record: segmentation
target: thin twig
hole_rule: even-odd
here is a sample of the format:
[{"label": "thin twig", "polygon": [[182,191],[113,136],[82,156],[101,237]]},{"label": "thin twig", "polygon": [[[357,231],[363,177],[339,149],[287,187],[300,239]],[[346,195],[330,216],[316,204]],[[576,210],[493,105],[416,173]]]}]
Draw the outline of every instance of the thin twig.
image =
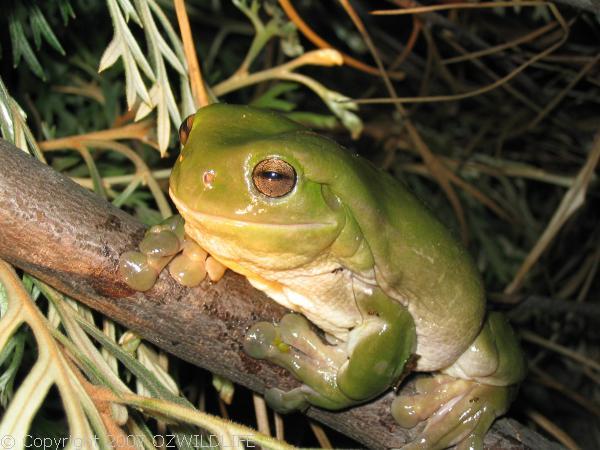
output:
[{"label": "thin twig", "polygon": [[375,10],[370,13],[374,15],[401,15],[425,13],[447,10],[466,9],[478,9],[504,7],[523,6],[543,6],[548,2],[535,0],[531,1],[522,1],[499,1],[475,3],[453,3],[440,5],[424,6],[403,9],[383,10]]},{"label": "thin twig", "polygon": [[185,0],[174,0],[174,4],[183,44],[184,50],[189,72],[189,77],[193,95],[196,105],[199,108],[210,104],[210,100],[204,84],[202,73],[198,60],[192,36],[189,20],[185,6]]},{"label": "thin twig", "polygon": [[570,450],[580,450],[580,448],[570,436],[553,422],[543,415],[536,411],[531,409],[527,409],[526,413],[535,423],[555,438],[564,445]]},{"label": "thin twig", "polygon": [[257,423],[257,427],[258,431],[266,435],[271,436],[268,413],[265,401],[263,397],[255,393],[252,394],[253,402]]},{"label": "thin twig", "polygon": [[600,372],[600,363],[597,362],[585,356],[566,347],[543,338],[534,333],[530,332],[526,330],[522,330],[521,333],[522,338],[527,341],[538,345],[570,358],[571,359]]},{"label": "thin twig", "polygon": [[[298,28],[306,38],[318,47],[324,49],[331,48],[335,48],[334,46],[319,36],[300,16],[293,6],[290,0],[279,0],[280,5],[288,17]],[[372,75],[379,76],[380,72],[378,68],[370,66],[362,62],[343,52],[340,52],[346,65]],[[396,80],[401,80],[405,78],[405,74],[402,72],[394,71],[389,73],[389,76]]]},{"label": "thin twig", "polygon": [[312,421],[309,422],[310,427],[319,443],[320,448],[325,449],[332,449],[334,448],[331,443],[324,429],[318,424]]},{"label": "thin twig", "polygon": [[[454,210],[460,226],[462,239],[466,242],[468,239],[467,225],[464,212],[461,203],[448,178],[447,169],[441,164],[437,158],[429,148],[417,130],[408,117],[405,109],[400,103],[395,103],[397,110],[404,119],[404,125],[413,143],[421,155],[425,163],[446,194]],[[378,52],[362,22],[348,1],[349,0],[340,0],[340,2],[350,17],[361,34],[376,62],[387,89],[393,99],[397,98],[397,94],[393,85],[390,80],[379,56]]]},{"label": "thin twig", "polygon": [[279,440],[284,440],[285,436],[284,431],[284,422],[282,416],[276,412],[274,413],[275,433],[275,437]]},{"label": "thin twig", "polygon": [[116,128],[114,128],[75,135],[49,140],[39,142],[40,148],[45,151],[50,151],[68,148],[76,148],[86,141],[93,140],[110,140],[135,139],[151,145],[153,144],[149,139],[151,130],[153,126],[152,121],[147,120],[130,124]]},{"label": "thin twig", "polygon": [[358,99],[352,99],[357,104],[378,104],[401,103],[426,103],[448,101],[456,101],[480,95],[491,91],[501,86],[514,78],[531,65],[558,49],[567,41],[569,34],[569,27],[554,4],[547,4],[550,9],[554,14],[564,31],[563,35],[558,42],[550,46],[513,70],[508,74],[493,83],[471,91],[460,94],[452,95],[445,95],[422,97],[406,97],[384,98]]},{"label": "thin twig", "polygon": [[[117,185],[129,184],[135,178],[139,177],[139,173],[134,173],[132,174],[124,175],[108,176],[102,178],[102,185],[106,188]],[[159,169],[151,172],[152,177],[157,180],[168,179],[172,169]],[[89,189],[93,189],[93,181],[91,178],[71,177],[71,179],[81,186]]]},{"label": "thin twig", "polygon": [[598,54],[583,67],[575,77],[569,82],[565,88],[554,97],[543,110],[539,112],[535,118],[524,128],[529,129],[536,127],[563,99],[584,76],[597,64],[600,59],[600,54]]},{"label": "thin twig", "polygon": [[538,37],[554,29],[560,23],[554,21],[524,35],[504,43],[484,49],[470,53],[442,60],[442,64],[447,65],[479,58],[501,52],[503,51],[523,44],[532,41]]},{"label": "thin twig", "polygon": [[586,398],[585,396],[568,388],[562,383],[557,380],[546,372],[536,367],[529,367],[529,372],[535,374],[534,382],[535,381],[545,386],[550,387],[581,406],[599,418],[600,418],[600,406],[591,399]]},{"label": "thin twig", "polygon": [[596,135],[590,152],[586,162],[583,166],[570,189],[566,192],[546,228],[523,262],[510,284],[506,287],[504,292],[508,294],[512,294],[518,291],[521,287],[527,274],[537,262],[543,253],[568,219],[585,201],[585,195],[593,174],[600,158],[600,130]]}]

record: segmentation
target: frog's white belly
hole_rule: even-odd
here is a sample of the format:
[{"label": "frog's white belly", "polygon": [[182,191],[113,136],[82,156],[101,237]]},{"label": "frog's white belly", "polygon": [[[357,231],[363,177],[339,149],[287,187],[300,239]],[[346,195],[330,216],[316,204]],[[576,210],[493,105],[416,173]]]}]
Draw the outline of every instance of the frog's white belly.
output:
[{"label": "frog's white belly", "polygon": [[350,271],[341,269],[337,263],[322,261],[313,264],[292,270],[274,272],[260,271],[261,278],[277,282],[282,288],[274,288],[271,284],[263,282],[259,279],[248,277],[250,283],[284,306],[303,314],[312,322],[324,331],[342,341],[346,341],[350,330],[362,322],[363,318],[358,308],[353,290],[353,275]]}]

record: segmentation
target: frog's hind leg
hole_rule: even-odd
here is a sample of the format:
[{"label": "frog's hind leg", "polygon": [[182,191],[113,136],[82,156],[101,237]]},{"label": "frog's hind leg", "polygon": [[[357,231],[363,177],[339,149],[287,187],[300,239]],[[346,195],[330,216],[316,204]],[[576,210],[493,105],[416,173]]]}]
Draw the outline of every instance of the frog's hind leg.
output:
[{"label": "frog's hind leg", "polygon": [[[425,427],[415,440],[403,448],[404,450],[427,449],[441,449],[456,445],[458,449],[482,449],[485,434],[495,418],[505,413],[516,391],[516,386],[492,386],[466,380],[447,379],[442,375],[429,380],[429,389],[410,397],[397,397],[392,406],[392,413],[402,427],[411,428],[421,422],[427,420]],[[443,381],[435,378],[442,377]]]},{"label": "frog's hind leg", "polygon": [[465,353],[454,364],[433,377],[417,380],[417,395],[396,397],[392,405],[392,414],[403,427],[410,428],[427,419],[426,425],[418,437],[405,449],[440,449],[458,444],[458,449],[482,449],[485,434],[495,418],[506,412],[516,393],[518,384],[525,374],[525,364],[516,337],[504,317],[497,313],[491,313],[478,337]]}]

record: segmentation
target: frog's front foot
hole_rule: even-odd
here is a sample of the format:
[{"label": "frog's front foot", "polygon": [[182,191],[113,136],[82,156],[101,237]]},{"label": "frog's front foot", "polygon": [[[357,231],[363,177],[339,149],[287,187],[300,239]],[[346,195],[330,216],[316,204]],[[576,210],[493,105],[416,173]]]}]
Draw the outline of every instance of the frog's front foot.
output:
[{"label": "frog's front foot", "polygon": [[415,337],[414,323],[406,308],[399,303],[393,302],[379,289],[374,289],[368,297],[360,297],[361,307],[365,310],[366,319],[350,330],[346,341],[338,341],[332,337],[332,345],[326,343],[311,328],[307,320],[299,314],[289,314],[283,317],[279,324],[261,322],[251,327],[246,336],[244,348],[250,356],[271,361],[287,369],[298,379],[303,382],[303,386],[287,392],[272,389],[266,393],[266,398],[274,409],[281,411],[306,408],[308,404],[332,410],[338,410],[364,402],[382,393],[401,378],[406,364],[413,352]]},{"label": "frog's front foot", "polygon": [[443,449],[457,444],[458,450],[483,449],[483,439],[494,419],[506,412],[517,389],[517,386],[496,386],[483,384],[473,381],[458,379],[443,375],[437,375],[433,377],[424,378],[417,381],[417,394],[413,396],[401,396],[396,398],[392,404],[392,413],[397,422],[405,428],[411,428],[427,420],[425,427],[417,438],[403,448],[407,450],[426,449]]},{"label": "frog's front foot", "polygon": [[184,222],[181,216],[175,215],[152,227],[147,231],[139,246],[139,251],[130,251],[121,255],[119,263],[119,272],[130,287],[138,291],[145,291],[151,289],[163,268],[168,265],[171,276],[185,286],[192,287],[201,283],[208,274],[211,281],[216,281],[222,277],[226,268],[209,256],[206,251],[199,246],[184,233]]},{"label": "frog's front foot", "polygon": [[307,320],[299,314],[287,314],[276,324],[261,322],[254,324],[245,335],[244,350],[253,358],[268,360],[281,366],[293,373],[295,377],[303,381],[304,385],[287,392],[273,388],[266,391],[265,399],[272,408],[283,413],[295,410],[304,410],[311,404],[331,409],[338,409],[355,403],[341,392],[337,384],[337,374],[341,366],[347,359],[347,354],[341,347],[328,345],[312,330]]}]

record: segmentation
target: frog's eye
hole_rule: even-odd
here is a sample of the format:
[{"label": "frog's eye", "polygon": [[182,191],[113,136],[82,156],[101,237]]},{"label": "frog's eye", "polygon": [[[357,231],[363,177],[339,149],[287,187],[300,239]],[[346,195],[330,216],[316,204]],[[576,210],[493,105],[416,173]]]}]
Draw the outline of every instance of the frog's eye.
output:
[{"label": "frog's eye", "polygon": [[193,115],[190,115],[184,120],[180,126],[179,131],[179,136],[181,144],[181,145],[185,145],[187,141],[190,131],[191,131],[195,115],[196,114],[191,114]]},{"label": "frog's eye", "polygon": [[264,159],[256,165],[253,170],[252,177],[254,185],[259,192],[269,197],[275,198],[284,196],[292,191],[296,183],[296,171],[290,164],[278,158]]}]

